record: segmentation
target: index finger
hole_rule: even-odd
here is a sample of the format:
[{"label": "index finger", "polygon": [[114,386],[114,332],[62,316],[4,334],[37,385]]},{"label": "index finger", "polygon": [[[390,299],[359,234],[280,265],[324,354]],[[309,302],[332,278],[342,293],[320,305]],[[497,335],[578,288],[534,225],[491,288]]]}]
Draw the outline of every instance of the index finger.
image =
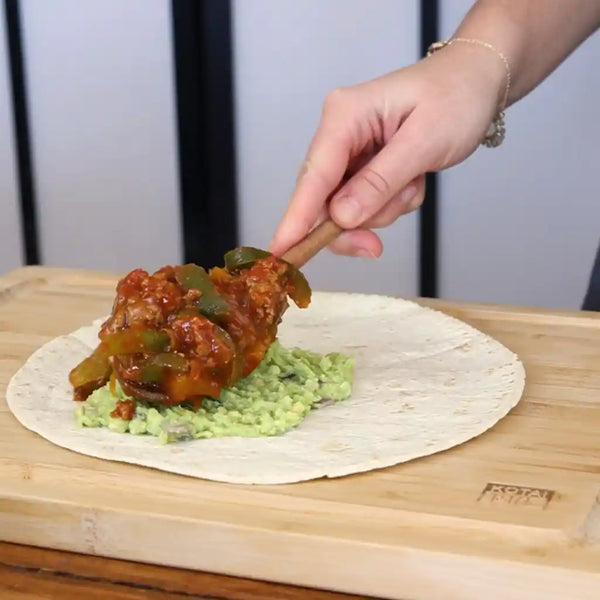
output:
[{"label": "index finger", "polygon": [[306,236],[316,223],[332,193],[336,190],[343,179],[349,162],[351,147],[341,130],[337,130],[328,124],[321,123],[311,143],[306,159],[301,168],[295,188],[283,217],[275,232],[269,250],[276,255],[282,254],[288,249]]}]

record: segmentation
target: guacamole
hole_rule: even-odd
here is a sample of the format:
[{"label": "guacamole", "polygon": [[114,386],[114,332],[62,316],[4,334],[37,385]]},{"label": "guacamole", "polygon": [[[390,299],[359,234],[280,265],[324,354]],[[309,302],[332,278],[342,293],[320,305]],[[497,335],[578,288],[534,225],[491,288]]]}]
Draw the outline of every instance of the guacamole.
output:
[{"label": "guacamole", "polygon": [[350,357],[337,352],[323,355],[297,348],[287,349],[276,340],[269,348],[258,367],[247,377],[240,380],[232,387],[223,389],[218,399],[206,398],[199,409],[189,403],[173,406],[156,406],[140,401],[135,401],[135,412],[131,420],[110,417],[118,400],[129,400],[117,383],[113,396],[108,384],[94,391],[76,410],[76,420],[82,427],[105,427],[116,432],[137,435],[143,434],[156,436],[161,443],[226,436],[253,437],[279,435],[298,425],[312,410],[326,403],[342,401],[351,395],[354,362]]}]

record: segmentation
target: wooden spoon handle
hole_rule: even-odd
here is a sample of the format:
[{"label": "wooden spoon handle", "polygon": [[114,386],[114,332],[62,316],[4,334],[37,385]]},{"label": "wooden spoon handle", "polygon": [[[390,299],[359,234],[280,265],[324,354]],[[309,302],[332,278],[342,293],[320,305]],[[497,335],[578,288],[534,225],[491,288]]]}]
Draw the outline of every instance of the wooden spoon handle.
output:
[{"label": "wooden spoon handle", "polygon": [[343,230],[343,229],[330,219],[323,222],[315,228],[302,240],[294,246],[289,249],[281,258],[290,263],[296,267],[300,268],[320,251],[334,241]]}]

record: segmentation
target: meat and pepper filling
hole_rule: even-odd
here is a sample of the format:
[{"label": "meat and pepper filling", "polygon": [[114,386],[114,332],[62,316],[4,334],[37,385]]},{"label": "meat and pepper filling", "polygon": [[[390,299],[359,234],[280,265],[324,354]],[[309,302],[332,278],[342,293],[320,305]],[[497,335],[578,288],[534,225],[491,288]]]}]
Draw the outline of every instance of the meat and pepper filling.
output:
[{"label": "meat and pepper filling", "polygon": [[[173,405],[188,401],[201,402],[204,397],[218,397],[222,388],[233,385],[237,380],[250,374],[259,364],[268,348],[276,338],[278,326],[288,306],[288,295],[301,309],[309,306],[311,295],[310,287],[300,272],[292,266],[266,252],[252,248],[242,247],[225,254],[225,267],[215,267],[208,272],[196,265],[166,266],[151,275],[142,269],[136,269],[119,281],[111,316],[104,322],[99,333],[100,343],[92,354],[71,371],[69,379],[74,389],[74,400],[82,401],[109,381],[114,385],[117,379],[126,395],[154,404]],[[131,417],[134,406],[133,402],[120,402],[115,410],[121,418]]]}]

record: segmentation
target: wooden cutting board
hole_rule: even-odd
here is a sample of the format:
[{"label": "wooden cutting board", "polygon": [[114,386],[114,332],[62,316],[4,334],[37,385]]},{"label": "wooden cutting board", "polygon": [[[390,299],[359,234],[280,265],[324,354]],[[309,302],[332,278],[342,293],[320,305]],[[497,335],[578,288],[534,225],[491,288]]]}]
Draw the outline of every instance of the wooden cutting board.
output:
[{"label": "wooden cutting board", "polygon": [[498,306],[427,302],[496,337],[523,358],[527,371],[526,395],[517,408],[488,433],[458,448],[396,467],[340,479],[270,487],[237,486],[197,480],[144,468],[90,458],[56,447],[20,426],[8,411],[4,394],[9,379],[31,352],[54,336],[69,332],[110,311],[117,277],[110,274],[33,267],[19,270],[0,279],[0,540],[368,595],[407,600],[479,600],[485,595],[495,599],[598,600],[600,592],[600,317],[592,314],[521,309]]}]

